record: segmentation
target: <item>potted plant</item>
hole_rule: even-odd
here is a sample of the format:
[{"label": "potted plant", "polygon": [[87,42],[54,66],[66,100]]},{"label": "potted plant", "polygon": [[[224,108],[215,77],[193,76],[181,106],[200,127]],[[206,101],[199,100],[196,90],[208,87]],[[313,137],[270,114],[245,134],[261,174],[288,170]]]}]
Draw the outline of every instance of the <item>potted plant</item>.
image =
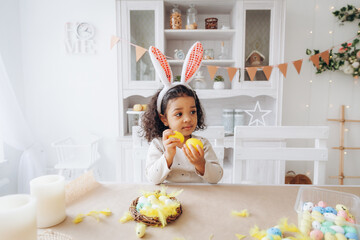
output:
[{"label": "potted plant", "polygon": [[216,89],[223,89],[225,88],[224,79],[221,75],[217,75],[214,79],[214,83],[213,88]]},{"label": "potted plant", "polygon": [[182,76],[179,75],[175,76],[175,77],[173,81],[176,82],[180,82],[181,78],[181,77]]}]

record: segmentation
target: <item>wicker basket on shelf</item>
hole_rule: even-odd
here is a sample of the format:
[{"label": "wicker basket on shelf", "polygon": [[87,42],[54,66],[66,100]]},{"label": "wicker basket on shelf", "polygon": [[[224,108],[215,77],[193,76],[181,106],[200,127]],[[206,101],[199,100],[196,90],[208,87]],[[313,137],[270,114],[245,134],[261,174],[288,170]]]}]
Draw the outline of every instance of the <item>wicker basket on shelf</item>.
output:
[{"label": "wicker basket on shelf", "polygon": [[[152,217],[148,217],[140,213],[136,210],[136,208],[138,201],[139,197],[132,202],[132,203],[129,209],[129,211],[131,215],[134,219],[134,221],[139,222],[141,222],[149,226],[162,226],[161,222],[160,221],[157,217],[153,218]],[[180,206],[176,209],[177,213],[176,215],[167,217],[167,224],[174,222],[182,213],[182,207],[180,203]],[[169,198],[176,201],[176,198],[174,197]]]}]

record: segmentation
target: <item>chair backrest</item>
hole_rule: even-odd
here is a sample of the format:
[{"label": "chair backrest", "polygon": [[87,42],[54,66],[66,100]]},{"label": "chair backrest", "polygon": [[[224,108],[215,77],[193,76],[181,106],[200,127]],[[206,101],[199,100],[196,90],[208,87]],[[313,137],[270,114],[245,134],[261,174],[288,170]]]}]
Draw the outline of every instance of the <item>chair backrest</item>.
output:
[{"label": "chair backrest", "polygon": [[224,126],[209,126],[204,130],[194,132],[194,135],[200,136],[208,139],[212,145],[213,148],[216,154],[221,166],[223,166],[224,158],[224,141],[225,135],[224,130]]},{"label": "chair backrest", "polygon": [[[234,135],[233,178],[233,183],[239,183],[248,181],[252,183],[271,184],[283,184],[285,177],[285,161],[314,161],[314,173],[313,184],[325,184],[325,164],[328,159],[328,150],[326,146],[326,142],[329,134],[329,128],[326,126],[268,126],[260,127],[236,126]],[[313,147],[286,147],[286,141],[290,139],[314,140]]]}]

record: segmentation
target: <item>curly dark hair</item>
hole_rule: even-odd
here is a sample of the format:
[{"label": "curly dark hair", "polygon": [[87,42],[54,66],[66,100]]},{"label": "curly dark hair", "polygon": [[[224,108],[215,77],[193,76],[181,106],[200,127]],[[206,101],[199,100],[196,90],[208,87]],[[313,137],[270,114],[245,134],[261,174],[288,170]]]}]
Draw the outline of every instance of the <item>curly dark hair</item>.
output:
[{"label": "curly dark hair", "polygon": [[[150,143],[154,138],[161,137],[164,130],[168,129],[170,127],[165,126],[161,120],[159,114],[157,110],[157,101],[161,88],[151,99],[146,112],[142,115],[141,122],[141,135]],[[170,100],[175,99],[179,97],[189,96],[194,98],[197,111],[197,125],[195,129],[196,130],[204,129],[206,127],[205,122],[205,114],[203,110],[199,99],[196,92],[183,85],[178,85],[168,90],[164,96],[161,103],[161,114],[164,114],[168,104]]]}]

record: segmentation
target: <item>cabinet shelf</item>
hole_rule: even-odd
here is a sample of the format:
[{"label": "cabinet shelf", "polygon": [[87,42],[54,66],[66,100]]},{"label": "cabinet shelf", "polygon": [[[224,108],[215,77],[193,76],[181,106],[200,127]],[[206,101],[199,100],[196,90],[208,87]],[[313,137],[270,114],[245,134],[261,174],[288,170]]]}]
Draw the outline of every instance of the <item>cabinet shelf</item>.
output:
[{"label": "cabinet shelf", "polygon": [[235,30],[233,29],[203,29],[191,30],[181,29],[177,30],[168,29],[164,30],[166,40],[210,40],[208,39],[217,40],[230,40],[234,35],[235,37]]},{"label": "cabinet shelf", "polygon": [[[277,93],[276,89],[270,88],[251,88],[245,87],[247,88],[215,90],[213,89],[195,89],[199,99],[221,99],[242,96],[256,97],[261,96],[267,96],[275,98]],[[124,98],[126,98],[137,95],[137,96],[150,97],[154,95],[157,90],[144,89],[142,90],[124,90]]]},{"label": "cabinet shelf", "polygon": [[[208,65],[225,66],[230,66],[236,63],[235,62],[235,61],[231,59],[227,59],[229,60],[204,60],[202,61],[202,65]],[[168,63],[171,65],[177,66],[178,65],[182,65],[184,62],[184,60],[168,60]]]}]

